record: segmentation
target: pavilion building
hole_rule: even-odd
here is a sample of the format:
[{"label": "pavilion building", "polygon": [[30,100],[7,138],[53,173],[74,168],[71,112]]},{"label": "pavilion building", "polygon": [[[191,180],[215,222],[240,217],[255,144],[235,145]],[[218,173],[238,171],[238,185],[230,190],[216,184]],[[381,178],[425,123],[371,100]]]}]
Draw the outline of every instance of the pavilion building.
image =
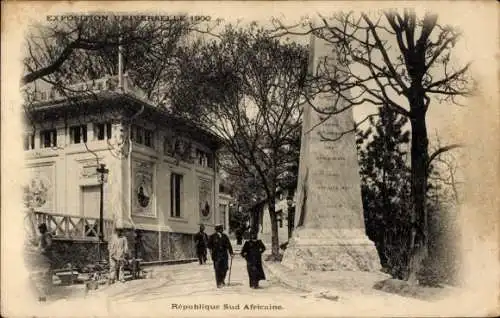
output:
[{"label": "pavilion building", "polygon": [[[228,224],[227,198],[219,199],[219,179],[215,156],[221,145],[221,139],[190,122],[172,115],[162,107],[151,104],[125,75],[122,85],[115,76],[75,85],[70,88],[78,93],[63,94],[49,85],[43,87],[39,82],[30,89],[24,105],[25,115],[24,147],[28,180],[25,184],[25,205],[30,212],[26,224],[32,232],[40,222],[45,222],[53,233],[65,260],[88,262],[95,255],[96,245],[102,250],[104,245],[96,244],[101,230],[106,241],[115,226],[130,229],[127,235],[132,253],[148,262],[191,259],[195,257],[193,236],[203,223],[210,234],[216,223]],[[96,171],[102,164],[107,171],[101,197],[101,174]],[[103,229],[99,228],[101,198],[103,203]]]}]

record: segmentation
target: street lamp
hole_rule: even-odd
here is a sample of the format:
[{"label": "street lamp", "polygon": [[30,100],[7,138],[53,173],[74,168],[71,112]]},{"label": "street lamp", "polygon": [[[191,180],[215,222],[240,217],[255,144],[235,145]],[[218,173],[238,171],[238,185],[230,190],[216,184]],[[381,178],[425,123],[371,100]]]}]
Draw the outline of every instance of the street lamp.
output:
[{"label": "street lamp", "polygon": [[100,185],[100,211],[99,218],[98,237],[99,241],[98,245],[99,249],[99,260],[101,260],[101,250],[100,246],[104,241],[104,226],[103,209],[104,185],[107,181],[109,170],[105,168],[105,164],[101,164],[100,167],[96,168],[97,175],[98,181]]}]

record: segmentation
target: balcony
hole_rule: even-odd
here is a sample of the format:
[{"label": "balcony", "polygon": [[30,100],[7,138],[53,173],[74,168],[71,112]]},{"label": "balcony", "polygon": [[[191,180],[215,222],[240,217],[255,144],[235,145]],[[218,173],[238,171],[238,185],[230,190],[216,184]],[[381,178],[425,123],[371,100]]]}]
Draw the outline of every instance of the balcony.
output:
[{"label": "balcony", "polygon": [[[31,210],[25,211],[25,230],[28,236],[34,236],[38,231],[38,226],[43,223],[47,224],[48,229],[53,235],[54,239],[80,241],[98,241],[98,235],[99,219],[87,217],[56,214],[50,214]],[[113,221],[108,219],[104,219],[104,240],[107,240],[110,236],[113,230]]]},{"label": "balcony", "polygon": [[[146,95],[141,89],[134,84],[127,74],[124,74],[122,88],[118,88],[119,84],[118,76],[108,76],[97,79],[65,86],[64,88],[64,92],[62,92],[51,85],[40,86],[33,91],[28,88],[24,89],[26,95],[24,99],[34,102],[43,102],[64,100],[72,96],[79,96],[85,94],[93,94],[104,91],[119,91],[125,93],[130,93],[139,99],[144,100]],[[31,91],[31,98],[28,98],[28,91]]]}]

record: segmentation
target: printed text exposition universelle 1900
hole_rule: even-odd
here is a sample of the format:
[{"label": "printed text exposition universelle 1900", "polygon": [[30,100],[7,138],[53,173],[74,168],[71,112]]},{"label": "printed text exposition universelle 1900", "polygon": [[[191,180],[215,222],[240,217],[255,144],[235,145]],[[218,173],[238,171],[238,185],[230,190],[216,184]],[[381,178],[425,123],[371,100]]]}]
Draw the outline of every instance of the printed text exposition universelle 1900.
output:
[{"label": "printed text exposition universelle 1900", "polygon": [[141,14],[133,15],[95,15],[91,14],[75,15],[67,14],[69,15],[47,15],[45,19],[49,22],[58,22],[81,21],[108,21],[112,20],[119,21],[131,20],[138,21],[163,21],[184,20],[188,19],[197,22],[210,21],[212,17],[208,16],[192,15],[193,16],[181,15],[139,15]]}]

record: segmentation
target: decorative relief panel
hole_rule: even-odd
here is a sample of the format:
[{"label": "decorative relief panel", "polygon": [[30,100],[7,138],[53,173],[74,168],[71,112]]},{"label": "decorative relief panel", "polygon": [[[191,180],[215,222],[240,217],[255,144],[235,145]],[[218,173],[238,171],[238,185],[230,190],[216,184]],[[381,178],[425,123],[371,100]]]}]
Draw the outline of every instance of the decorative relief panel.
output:
[{"label": "decorative relief panel", "polygon": [[96,170],[98,166],[97,160],[95,159],[90,159],[86,160],[79,161],[80,165],[81,163],[80,177],[81,179],[85,179],[92,178],[96,180],[97,180],[97,172]]},{"label": "decorative relief panel", "polygon": [[112,154],[119,158],[123,158],[127,156],[129,149],[129,134],[128,130],[123,125],[119,124],[112,124],[112,138],[108,141],[108,145]]},{"label": "decorative relief panel", "polygon": [[169,132],[165,135],[164,140],[164,153],[165,155],[174,156],[175,148],[176,137],[175,134]]},{"label": "decorative relief panel", "polygon": [[179,161],[181,160],[190,163],[194,163],[193,148],[192,142],[187,139],[175,134],[171,132],[165,136],[164,143],[164,154],[168,155],[175,158]]},{"label": "decorative relief panel", "polygon": [[193,163],[194,159],[192,155],[192,147],[193,147],[191,142],[185,139],[179,139],[179,141],[178,152],[181,159],[182,160],[189,163]]},{"label": "decorative relief panel", "polygon": [[54,168],[53,164],[46,164],[48,165],[33,167],[28,169],[30,177],[28,182],[23,188],[24,202],[25,206],[40,211],[54,212],[54,198],[55,194],[54,187]]},{"label": "decorative relief panel", "polygon": [[212,182],[209,180],[199,178],[199,202],[200,216],[200,220],[207,221],[211,219],[212,215],[211,199],[212,197]]},{"label": "decorative relief panel", "polygon": [[134,174],[133,187],[133,210],[135,215],[144,216],[154,216],[153,203],[153,187],[154,183],[153,182],[154,168],[152,163],[136,161],[134,163],[134,169],[133,176]]}]

